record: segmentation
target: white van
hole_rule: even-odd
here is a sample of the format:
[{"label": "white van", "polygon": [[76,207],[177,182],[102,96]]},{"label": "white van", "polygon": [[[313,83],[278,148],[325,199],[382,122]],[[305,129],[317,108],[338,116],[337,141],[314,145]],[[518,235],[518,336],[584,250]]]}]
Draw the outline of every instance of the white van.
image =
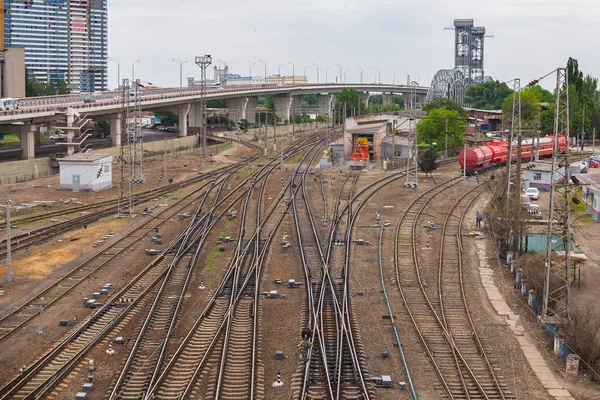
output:
[{"label": "white van", "polygon": [[15,98],[3,98],[1,99],[0,100],[0,110],[4,111],[9,110],[19,109],[20,105],[20,100]]}]

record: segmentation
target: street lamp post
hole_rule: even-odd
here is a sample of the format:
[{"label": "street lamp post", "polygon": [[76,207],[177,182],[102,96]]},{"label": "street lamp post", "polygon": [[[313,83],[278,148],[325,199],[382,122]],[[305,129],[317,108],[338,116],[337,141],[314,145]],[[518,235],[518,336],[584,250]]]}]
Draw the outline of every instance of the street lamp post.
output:
[{"label": "street lamp post", "polygon": [[294,63],[293,63],[289,61],[287,63],[292,65],[293,70],[292,71],[293,85],[295,85],[295,67]]},{"label": "street lamp post", "polygon": [[374,83],[378,83],[377,80],[377,75],[379,78],[379,85],[381,82],[381,75],[380,70],[379,68],[375,68],[376,72],[377,71],[374,78]]},{"label": "street lamp post", "polygon": [[327,67],[326,69],[326,73],[325,82],[327,85],[328,81],[328,72],[331,68],[332,67]]},{"label": "street lamp post", "polygon": [[172,61],[180,64],[180,88],[182,88],[182,68],[183,64],[187,63],[189,61],[185,60],[182,60],[174,58],[173,57]]},{"label": "street lamp post", "polygon": [[340,69],[340,82],[338,83],[342,83],[343,81],[342,70],[342,66],[340,64],[336,64],[336,67],[337,65]]},{"label": "street lamp post", "polygon": [[357,66],[358,69],[360,69],[360,82],[362,85],[363,81],[363,68],[361,66]]},{"label": "street lamp post", "polygon": [[396,73],[395,69],[392,69],[391,72],[393,72],[393,84],[396,84]]},{"label": "street lamp post", "polygon": [[118,73],[118,82],[117,89],[119,88],[121,84],[120,73],[120,63],[118,59],[112,57],[108,57],[108,60],[111,61],[115,62],[117,63]]},{"label": "street lamp post", "polygon": [[140,63],[140,59],[139,59],[132,61],[132,82],[135,82],[135,65],[136,63]]},{"label": "street lamp post", "polygon": [[264,64],[265,71],[264,72],[265,86],[267,83],[267,65],[265,61],[260,60],[257,62]]},{"label": "street lamp post", "polygon": [[321,83],[319,81],[319,65],[316,63],[312,63],[312,65],[317,67],[317,83]]},{"label": "street lamp post", "polygon": [[252,74],[252,65],[253,67],[256,63],[257,65],[257,62],[254,62],[250,64],[249,69],[249,75],[251,78]]},{"label": "street lamp post", "polygon": [[278,75],[280,79],[282,84],[284,83],[284,79],[283,81],[280,70],[282,66],[285,66],[285,64],[279,64],[278,67]]}]

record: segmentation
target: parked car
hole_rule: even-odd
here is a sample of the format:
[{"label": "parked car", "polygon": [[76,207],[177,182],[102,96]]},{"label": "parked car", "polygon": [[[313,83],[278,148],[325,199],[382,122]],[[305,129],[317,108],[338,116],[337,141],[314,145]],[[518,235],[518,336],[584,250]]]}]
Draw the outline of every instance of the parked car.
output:
[{"label": "parked car", "polygon": [[529,196],[527,195],[521,195],[520,198],[520,203],[522,208],[528,209],[531,203],[531,200]]},{"label": "parked car", "polygon": [[61,141],[63,141],[67,139],[67,134],[65,133],[60,132],[50,135],[49,138],[50,140]]},{"label": "parked car", "polygon": [[95,98],[91,96],[87,96],[83,98],[83,102],[86,103],[93,103],[95,102]]},{"label": "parked car", "polygon": [[529,198],[533,200],[537,200],[539,199],[539,195],[540,193],[538,189],[533,187],[531,187],[526,190],[526,194]]}]

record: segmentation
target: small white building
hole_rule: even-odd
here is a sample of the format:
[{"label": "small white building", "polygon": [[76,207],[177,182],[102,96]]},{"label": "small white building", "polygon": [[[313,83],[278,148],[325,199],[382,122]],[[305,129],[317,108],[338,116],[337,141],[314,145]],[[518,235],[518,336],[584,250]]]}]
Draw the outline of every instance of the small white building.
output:
[{"label": "small white building", "polygon": [[551,186],[552,178],[556,184],[557,183],[563,181],[565,177],[565,172],[564,167],[560,167],[556,172],[552,173],[552,165],[551,161],[536,161],[536,162],[522,165],[523,171],[524,190],[526,190],[531,187],[537,188],[541,191],[549,191]]},{"label": "small white building", "polygon": [[93,153],[78,153],[58,160],[60,169],[60,188],[74,191],[76,192],[81,190],[88,191],[98,191],[112,187],[112,155]]}]

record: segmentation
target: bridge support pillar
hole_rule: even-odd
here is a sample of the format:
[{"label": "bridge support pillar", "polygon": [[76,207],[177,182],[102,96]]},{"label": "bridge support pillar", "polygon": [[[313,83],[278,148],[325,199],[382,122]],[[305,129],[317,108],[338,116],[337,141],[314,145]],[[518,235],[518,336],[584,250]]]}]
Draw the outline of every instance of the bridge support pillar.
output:
[{"label": "bridge support pillar", "polygon": [[393,102],[393,93],[383,93],[382,96],[383,105],[391,105]]},{"label": "bridge support pillar", "polygon": [[37,125],[31,124],[26,124],[20,127],[20,131],[18,135],[20,138],[22,153],[21,159],[25,160],[35,159],[35,138],[37,131]]},{"label": "bridge support pillar", "polygon": [[318,114],[323,116],[327,115],[333,116],[333,110],[335,106],[336,100],[336,96],[332,92],[328,94],[319,94],[317,97]]},{"label": "bridge support pillar", "polygon": [[122,143],[122,119],[121,114],[114,114],[110,116],[110,127],[111,143],[113,147],[120,147]]},{"label": "bridge support pillar", "polygon": [[370,93],[368,92],[359,92],[359,96],[361,103],[363,103],[367,108],[369,105]]},{"label": "bridge support pillar", "polygon": [[229,118],[237,122],[241,121],[242,119],[246,119],[250,123],[255,123],[256,117],[255,119],[256,108],[258,100],[258,97],[254,96],[247,96],[249,97],[244,97],[228,99],[226,101],[227,108],[229,109]]},{"label": "bridge support pillar", "polygon": [[192,104],[188,103],[183,105],[179,106],[177,110],[178,118],[179,137],[184,137],[188,135],[188,118]]},{"label": "bridge support pillar", "polygon": [[276,116],[280,118],[283,121],[290,121],[292,106],[294,99],[294,95],[287,95],[285,96],[274,96],[273,99],[275,111]]}]

